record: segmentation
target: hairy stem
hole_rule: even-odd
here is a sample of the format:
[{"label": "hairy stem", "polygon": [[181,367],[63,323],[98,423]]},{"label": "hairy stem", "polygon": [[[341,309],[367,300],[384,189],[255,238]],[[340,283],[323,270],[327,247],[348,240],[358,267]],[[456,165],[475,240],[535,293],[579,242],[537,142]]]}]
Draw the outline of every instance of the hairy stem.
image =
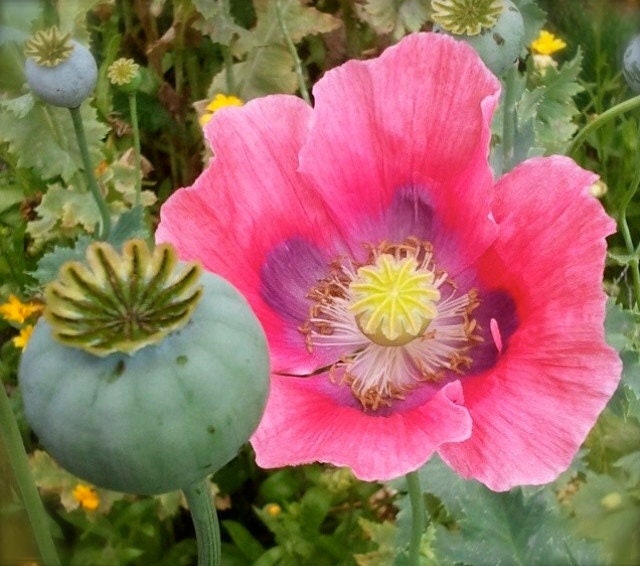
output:
[{"label": "hairy stem", "polygon": [[574,138],[567,151],[567,155],[573,155],[582,143],[591,133],[612,120],[625,113],[640,107],[640,94],[614,106],[605,111],[583,127]]},{"label": "hairy stem", "polygon": [[426,527],[424,501],[418,472],[409,472],[406,477],[408,492],[411,505],[412,517],[412,523],[409,553],[409,562],[410,566],[420,566],[420,550],[422,537]]},{"label": "hairy stem", "polygon": [[636,306],[640,309],[640,268],[636,250],[633,243],[626,216],[626,206],[621,212],[619,218],[619,224],[625,244],[628,253],[633,256],[629,261],[629,268],[631,272],[634,298]]},{"label": "hairy stem", "polygon": [[136,93],[132,92],[128,96],[134,146],[135,166],[137,171],[136,180],[135,207],[141,206],[141,190],[142,177],[141,154],[140,132],[139,130],[137,108],[137,102]]},{"label": "hairy stem", "polygon": [[34,538],[42,559],[42,563],[48,566],[59,566],[60,562],[52,539],[48,523],[49,519],[39,495],[32,476],[27,456],[13,412],[3,383],[0,383],[0,432],[19,492],[33,530]]},{"label": "hairy stem", "polygon": [[98,207],[102,222],[101,230],[98,238],[104,240],[108,238],[111,228],[111,222],[109,213],[106,202],[102,195],[98,186],[94,175],[86,139],[83,123],[79,107],[69,108],[71,115],[75,132],[82,159],[88,186]]},{"label": "hairy stem", "polygon": [[277,0],[276,5],[278,23],[285,40],[288,49],[295,63],[295,71],[301,95],[307,104],[311,105],[310,95],[307,87],[300,58],[286,26],[281,1]]},{"label": "hairy stem", "polygon": [[221,550],[219,525],[216,511],[211,494],[209,478],[206,478],[183,489],[189,508],[195,528],[198,551],[198,566],[219,566],[221,562]]},{"label": "hairy stem", "polygon": [[515,105],[517,71],[515,67],[509,69],[504,79],[503,119],[502,146],[502,173],[509,171],[513,165],[516,124],[516,114]]}]

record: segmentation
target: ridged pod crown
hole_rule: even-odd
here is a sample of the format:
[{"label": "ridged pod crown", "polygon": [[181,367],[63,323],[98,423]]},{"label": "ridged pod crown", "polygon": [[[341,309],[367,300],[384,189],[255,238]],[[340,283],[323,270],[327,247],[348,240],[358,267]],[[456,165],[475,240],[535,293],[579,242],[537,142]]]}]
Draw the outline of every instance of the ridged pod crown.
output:
[{"label": "ridged pod crown", "polygon": [[41,30],[35,33],[25,44],[25,55],[33,60],[36,64],[46,67],[54,67],[67,60],[73,51],[74,46],[70,39],[70,34],[62,34],[57,27],[53,26],[45,30]]},{"label": "ridged pod crown", "polygon": [[465,35],[472,36],[480,34],[483,29],[488,29],[494,26],[504,9],[504,3],[500,0],[432,0],[432,20],[448,32],[458,35]]},{"label": "ridged pod crown", "polygon": [[62,266],[58,278],[46,287],[44,317],[52,327],[54,338],[66,345],[79,348],[99,356],[120,352],[131,354],[148,345],[158,343],[171,332],[178,330],[187,324],[202,294],[202,288],[198,283],[202,268],[196,263],[178,264],[177,254],[170,244],[162,244],[151,250],[144,240],[136,239],[126,242],[120,255],[111,245],[104,242],[93,242],[86,251],[86,263],[71,261]]}]

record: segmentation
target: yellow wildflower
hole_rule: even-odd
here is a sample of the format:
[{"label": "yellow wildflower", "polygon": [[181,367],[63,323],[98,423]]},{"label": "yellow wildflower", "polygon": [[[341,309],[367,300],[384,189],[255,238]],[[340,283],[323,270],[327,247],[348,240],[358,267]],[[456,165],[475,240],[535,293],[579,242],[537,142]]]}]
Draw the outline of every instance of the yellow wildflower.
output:
[{"label": "yellow wildflower", "polygon": [[566,44],[563,40],[557,37],[553,34],[543,29],[540,32],[539,36],[530,45],[530,49],[534,54],[545,55],[550,55],[565,48]]},{"label": "yellow wildflower", "polygon": [[269,516],[273,517],[277,517],[282,512],[282,508],[278,504],[274,503],[269,504],[265,506],[265,511]]},{"label": "yellow wildflower", "polygon": [[8,301],[0,305],[0,316],[8,322],[14,322],[19,324],[23,323],[32,315],[42,311],[44,305],[34,302],[30,302],[24,303],[14,295],[10,295]]},{"label": "yellow wildflower", "polygon": [[100,499],[97,493],[94,489],[87,485],[80,483],[77,484],[72,493],[73,496],[85,510],[92,511],[96,510],[100,504]]},{"label": "yellow wildflower", "polygon": [[28,325],[20,329],[20,333],[12,339],[13,344],[18,348],[23,349],[25,348],[30,338],[33,331],[34,327],[33,325]]},{"label": "yellow wildflower", "polygon": [[219,93],[205,106],[205,113],[200,116],[199,121],[201,126],[203,126],[209,122],[215,112],[222,108],[230,106],[242,106],[243,102],[241,99],[233,95],[227,95]]}]

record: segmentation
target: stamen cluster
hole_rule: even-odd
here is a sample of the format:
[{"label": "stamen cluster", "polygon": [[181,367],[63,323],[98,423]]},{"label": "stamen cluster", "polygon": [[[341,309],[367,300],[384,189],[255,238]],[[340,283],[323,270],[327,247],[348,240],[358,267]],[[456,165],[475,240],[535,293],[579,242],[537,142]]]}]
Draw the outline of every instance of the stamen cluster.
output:
[{"label": "stamen cluster", "polygon": [[[349,385],[353,394],[366,410],[374,410],[390,405],[394,399],[403,399],[406,392],[416,387],[420,382],[441,380],[444,371],[463,372],[472,365],[468,352],[472,345],[481,340],[476,322],[470,314],[479,304],[477,292],[473,289],[458,296],[455,285],[444,271],[437,269],[432,261],[433,249],[431,244],[415,238],[410,238],[399,244],[382,243],[369,247],[367,259],[361,263],[349,257],[338,257],[329,265],[327,277],[320,279],[307,295],[311,302],[308,319],[300,329],[310,353],[316,348],[337,348],[342,351],[337,360],[328,368],[331,379]],[[383,288],[390,273],[398,275],[397,283],[409,291],[406,301],[384,298]],[[395,295],[398,285],[393,284],[389,292]],[[372,331],[367,330],[370,321],[375,323]],[[395,316],[390,326],[387,321]]]}]

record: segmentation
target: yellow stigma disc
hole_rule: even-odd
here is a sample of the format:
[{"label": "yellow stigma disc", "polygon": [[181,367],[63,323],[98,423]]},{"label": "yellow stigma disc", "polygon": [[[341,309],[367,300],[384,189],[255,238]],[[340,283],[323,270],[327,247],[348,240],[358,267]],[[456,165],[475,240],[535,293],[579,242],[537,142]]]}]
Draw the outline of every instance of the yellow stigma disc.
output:
[{"label": "yellow stigma disc", "polygon": [[350,309],[354,314],[360,330],[372,341],[382,346],[402,346],[423,334],[437,314],[436,304],[440,297],[440,293],[434,285],[434,272],[419,265],[415,258],[407,257],[400,259],[386,253],[378,256],[373,264],[360,267],[357,271],[357,278],[348,286],[354,297]]}]

